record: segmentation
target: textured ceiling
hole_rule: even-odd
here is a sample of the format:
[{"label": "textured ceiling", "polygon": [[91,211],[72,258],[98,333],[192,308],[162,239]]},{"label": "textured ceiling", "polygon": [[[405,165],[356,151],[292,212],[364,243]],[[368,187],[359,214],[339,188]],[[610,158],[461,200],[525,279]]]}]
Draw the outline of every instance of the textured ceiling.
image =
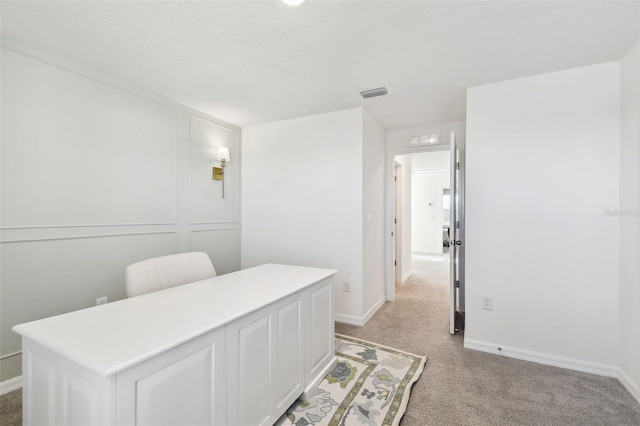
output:
[{"label": "textured ceiling", "polygon": [[[619,59],[639,39],[639,1],[448,1],[310,1],[294,9],[278,1],[118,2],[1,2],[2,33],[28,45],[72,59],[95,69],[240,126],[256,124],[363,105],[388,129],[411,127],[426,124],[464,120],[466,87]],[[390,96],[361,100],[358,89],[388,85]]]}]

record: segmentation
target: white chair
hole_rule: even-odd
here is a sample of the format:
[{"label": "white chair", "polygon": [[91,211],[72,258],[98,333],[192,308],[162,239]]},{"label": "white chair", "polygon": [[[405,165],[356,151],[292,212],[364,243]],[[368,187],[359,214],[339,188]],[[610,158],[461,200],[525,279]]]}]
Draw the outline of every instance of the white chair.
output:
[{"label": "white chair", "polygon": [[202,252],[190,252],[153,258],[129,265],[126,269],[126,297],[131,297],[197,281],[216,276],[216,271],[207,254]]}]

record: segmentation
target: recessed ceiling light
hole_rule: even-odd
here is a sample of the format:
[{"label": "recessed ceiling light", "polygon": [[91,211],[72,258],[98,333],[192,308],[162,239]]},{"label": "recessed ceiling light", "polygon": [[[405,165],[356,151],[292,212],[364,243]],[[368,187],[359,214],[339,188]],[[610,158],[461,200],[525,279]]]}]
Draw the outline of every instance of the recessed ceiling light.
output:
[{"label": "recessed ceiling light", "polygon": [[305,2],[307,0],[281,0],[286,4],[292,6],[298,6]]}]

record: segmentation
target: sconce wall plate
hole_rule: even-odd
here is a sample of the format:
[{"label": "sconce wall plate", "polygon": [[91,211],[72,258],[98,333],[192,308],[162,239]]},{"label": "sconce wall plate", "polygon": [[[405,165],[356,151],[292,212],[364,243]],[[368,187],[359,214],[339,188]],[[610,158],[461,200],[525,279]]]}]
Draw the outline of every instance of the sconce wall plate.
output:
[{"label": "sconce wall plate", "polygon": [[213,180],[223,180],[224,170],[222,167],[213,167]]}]

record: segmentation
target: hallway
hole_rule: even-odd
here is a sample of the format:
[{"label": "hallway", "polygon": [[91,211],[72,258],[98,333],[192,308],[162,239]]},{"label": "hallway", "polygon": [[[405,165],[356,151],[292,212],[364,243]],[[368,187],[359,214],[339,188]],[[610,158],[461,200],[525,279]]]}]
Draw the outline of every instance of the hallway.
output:
[{"label": "hallway", "polygon": [[640,425],[640,406],[617,380],[504,357],[476,351],[463,349],[463,335],[449,335],[448,308],[448,262],[413,261],[414,273],[405,284],[396,286],[396,300],[391,303],[387,302],[363,328],[336,323],[336,333],[345,334],[418,354],[427,354],[428,360],[424,373],[413,388],[408,407],[401,424],[405,426],[450,425]]}]

